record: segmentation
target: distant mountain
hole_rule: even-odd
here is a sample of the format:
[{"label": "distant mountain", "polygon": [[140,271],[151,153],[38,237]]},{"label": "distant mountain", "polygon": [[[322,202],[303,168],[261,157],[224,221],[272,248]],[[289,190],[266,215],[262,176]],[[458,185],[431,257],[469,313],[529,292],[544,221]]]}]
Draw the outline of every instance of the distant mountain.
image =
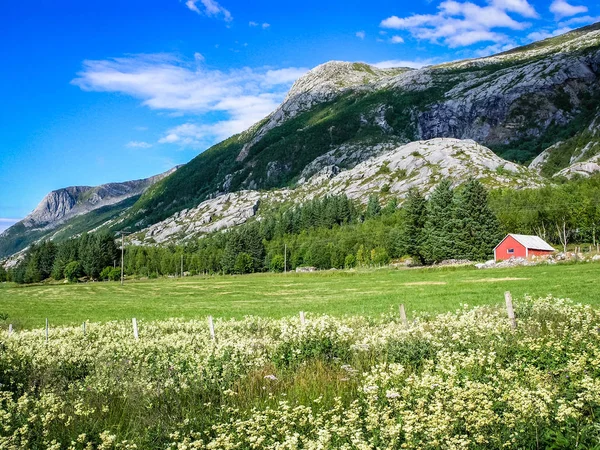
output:
[{"label": "distant mountain", "polygon": [[[363,63],[329,62],[312,70],[296,82],[279,108],[255,126],[210,148],[167,177],[125,199],[115,194],[110,203],[93,201],[109,198],[88,188],[72,188],[54,193],[27,219],[0,235],[0,256],[19,250],[38,237],[62,237],[101,226],[112,229],[139,232],[138,242],[163,242],[232,226],[256,214],[258,203],[268,197],[299,202],[311,196],[343,191],[364,199],[368,193],[383,189],[401,195],[410,183],[428,188],[443,174],[459,182],[472,174],[472,168],[489,186],[529,187],[551,182],[558,177],[586,176],[600,170],[600,78],[600,23],[487,58],[449,63],[415,70],[406,68],[380,69]],[[231,216],[224,211],[236,203],[240,208]],[[46,227],[61,223],[54,235]],[[410,142],[416,147],[406,154]]]},{"label": "distant mountain", "polygon": [[33,212],[22,220],[0,234],[0,257],[9,255],[21,250],[36,240],[52,238],[67,238],[98,226],[103,225],[109,220],[113,220],[133,205],[143,192],[156,183],[175,172],[176,167],[162,174],[145,179],[118,183],[111,183],[95,187],[85,186],[75,186],[53,191],[46,195]]}]

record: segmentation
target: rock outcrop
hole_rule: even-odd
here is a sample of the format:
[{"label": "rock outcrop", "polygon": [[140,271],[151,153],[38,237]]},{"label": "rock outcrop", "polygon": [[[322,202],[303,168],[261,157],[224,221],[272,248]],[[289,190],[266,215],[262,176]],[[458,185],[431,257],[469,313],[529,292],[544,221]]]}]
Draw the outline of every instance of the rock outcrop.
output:
[{"label": "rock outcrop", "polygon": [[[412,186],[426,192],[431,191],[442,178],[448,178],[458,185],[470,177],[476,178],[489,187],[535,188],[543,185],[544,181],[539,174],[522,166],[502,159],[486,148],[470,140],[436,139],[400,145],[388,144],[370,152],[379,155],[362,162],[351,169],[344,170],[335,165],[327,165],[293,189],[283,189],[268,191],[242,191],[222,195],[205,201],[196,207],[178,212],[167,219],[144,229],[128,238],[131,244],[146,245],[182,242],[241,224],[260,214],[259,205],[264,201],[270,204],[286,202],[302,203],[315,197],[344,194],[350,198],[365,202],[370,194],[377,194],[384,199],[391,195],[401,200]],[[322,166],[323,161],[311,163],[310,167]],[[331,155],[328,162],[336,162],[335,156]]]}]

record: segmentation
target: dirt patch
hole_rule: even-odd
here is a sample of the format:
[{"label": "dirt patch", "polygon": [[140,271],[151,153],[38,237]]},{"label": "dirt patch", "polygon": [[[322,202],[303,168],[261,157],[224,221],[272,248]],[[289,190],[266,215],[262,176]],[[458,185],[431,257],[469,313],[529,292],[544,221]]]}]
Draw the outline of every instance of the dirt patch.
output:
[{"label": "dirt patch", "polygon": [[463,280],[463,282],[468,283],[492,283],[496,282],[517,281],[526,281],[532,279],[530,278],[522,278],[510,277],[507,277],[503,278],[487,278],[468,280]]},{"label": "dirt patch", "polygon": [[403,286],[416,286],[435,285],[447,285],[447,282],[424,281],[423,281],[421,282],[414,282],[402,283]]}]

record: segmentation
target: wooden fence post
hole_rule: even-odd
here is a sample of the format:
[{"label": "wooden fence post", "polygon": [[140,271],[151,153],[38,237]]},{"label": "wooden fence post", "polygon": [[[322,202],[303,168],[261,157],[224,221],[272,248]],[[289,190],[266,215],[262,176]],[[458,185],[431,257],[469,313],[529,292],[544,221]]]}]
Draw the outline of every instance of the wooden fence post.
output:
[{"label": "wooden fence post", "polygon": [[512,294],[508,291],[506,292],[505,293],[505,299],[508,316],[511,322],[511,325],[513,329],[517,329],[517,324],[513,307],[512,298]]},{"label": "wooden fence post", "polygon": [[302,325],[305,325],[306,324],[305,313],[302,311],[300,311],[300,321]]},{"label": "wooden fence post", "polygon": [[86,322],[84,321],[82,326],[83,334],[84,338],[86,335]]},{"label": "wooden fence post", "polygon": [[138,328],[137,322],[136,318],[132,318],[132,322],[133,328],[134,339],[137,340],[139,339]]},{"label": "wooden fence post", "polygon": [[406,315],[405,308],[404,304],[400,304],[399,307],[400,316],[403,324],[406,327],[408,327],[408,321]]},{"label": "wooden fence post", "polygon": [[208,320],[210,335],[212,340],[215,341],[216,341],[216,337],[214,327],[213,318],[212,316],[208,316]]},{"label": "wooden fence post", "polygon": [[11,324],[9,324],[8,333],[9,338],[12,335],[13,331],[13,325]]},{"label": "wooden fence post", "polygon": [[45,331],[46,343],[48,343],[49,339],[49,325],[48,318],[45,319],[46,326]]}]

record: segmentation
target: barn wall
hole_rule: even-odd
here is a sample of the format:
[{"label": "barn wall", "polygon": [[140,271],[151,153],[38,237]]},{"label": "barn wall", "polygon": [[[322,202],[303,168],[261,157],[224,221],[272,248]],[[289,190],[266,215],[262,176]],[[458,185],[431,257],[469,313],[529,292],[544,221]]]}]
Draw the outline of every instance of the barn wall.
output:
[{"label": "barn wall", "polygon": [[553,252],[542,250],[529,250],[529,256],[539,256],[537,257],[544,256],[548,256],[552,254],[553,254]]},{"label": "barn wall", "polygon": [[[525,247],[509,235],[496,249],[495,254],[496,261],[500,261],[510,259],[511,257],[520,258],[527,258],[527,252]],[[514,249],[514,253],[508,253],[508,249]]]}]

